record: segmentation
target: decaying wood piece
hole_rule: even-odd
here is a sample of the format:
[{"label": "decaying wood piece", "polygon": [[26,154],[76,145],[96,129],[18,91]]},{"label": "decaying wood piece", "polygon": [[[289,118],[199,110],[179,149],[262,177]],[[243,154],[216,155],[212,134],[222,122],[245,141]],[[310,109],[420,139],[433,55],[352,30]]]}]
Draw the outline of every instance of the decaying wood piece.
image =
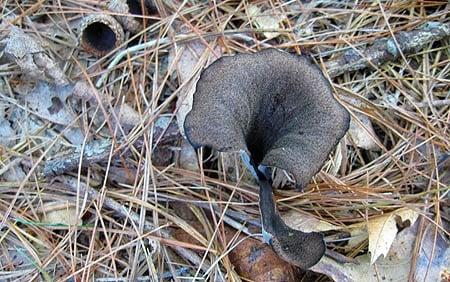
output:
[{"label": "decaying wood piece", "polygon": [[392,61],[400,57],[402,53],[405,55],[412,54],[421,50],[427,44],[444,38],[450,36],[450,25],[437,22],[428,22],[415,30],[396,33],[394,38],[384,38],[376,40],[370,47],[364,50],[358,50],[352,49],[346,52],[335,60],[328,61],[325,66],[330,77],[335,77],[345,73],[351,72],[371,67],[372,65],[379,66],[385,62]]},{"label": "decaying wood piece", "polygon": [[[68,149],[58,154],[53,156],[45,164],[43,172],[43,177],[49,177],[61,175],[66,172],[76,170],[81,164],[81,167],[88,167],[98,162],[107,161],[112,153],[114,155],[114,148],[111,147],[119,148],[128,141],[121,139],[117,139],[115,142],[111,139],[104,139],[102,140],[96,140],[87,142]],[[155,124],[153,133],[156,140],[160,143],[167,143],[172,142],[181,138],[178,128],[174,120],[168,123],[155,121]],[[143,142],[139,140],[135,142],[141,143]],[[125,153],[126,148],[121,153]]]},{"label": "decaying wood piece", "polygon": [[80,158],[83,167],[88,166],[96,162],[106,160],[111,151],[112,141],[111,139],[103,139],[105,140],[95,141],[89,142],[83,145],[77,146],[74,148],[66,151],[54,156],[52,160],[46,162],[43,173],[45,177],[52,176],[60,175],[65,172],[76,169],[80,164]]}]

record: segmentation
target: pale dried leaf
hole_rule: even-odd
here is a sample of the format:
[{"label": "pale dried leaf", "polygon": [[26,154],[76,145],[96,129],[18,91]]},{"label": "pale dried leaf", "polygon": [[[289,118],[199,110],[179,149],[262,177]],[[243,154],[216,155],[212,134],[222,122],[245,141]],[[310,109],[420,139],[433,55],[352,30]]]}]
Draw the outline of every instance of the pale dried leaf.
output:
[{"label": "pale dried leaf", "polygon": [[341,229],[341,227],[331,224],[325,221],[319,219],[309,214],[304,213],[300,213],[294,210],[290,210],[289,212],[285,213],[282,217],[286,224],[292,228],[300,230],[304,232],[324,231],[337,230]]},{"label": "pale dried leaf", "polygon": [[[260,29],[267,30],[276,30],[280,29],[279,20],[278,18],[273,15],[270,15],[271,10],[263,11],[259,8],[253,5],[249,5],[248,10],[248,12],[255,26]],[[278,32],[263,32],[263,35],[269,40],[277,37],[281,34]]]},{"label": "pale dried leaf", "polygon": [[69,108],[68,109],[66,100],[72,93],[73,85],[71,84],[63,86],[60,85],[50,84],[44,81],[39,81],[33,89],[28,93],[21,93],[24,97],[28,104],[29,109],[38,116],[54,123],[65,125],[72,125],[76,117]]},{"label": "pale dried leaf", "polygon": [[368,222],[369,244],[369,251],[371,254],[371,265],[382,255],[386,256],[396,236],[398,231],[397,226],[397,218],[400,218],[403,222],[408,220],[412,226],[420,214],[410,209],[406,208],[402,208],[393,212],[377,218],[373,219]]},{"label": "pale dried leaf", "polygon": [[78,226],[82,225],[82,220],[78,218],[77,210],[75,206],[68,203],[52,203],[45,205],[42,209],[42,215],[41,222],[46,224],[53,225],[57,225],[72,226],[77,224]]},{"label": "pale dried leaf", "polygon": [[184,127],[184,123],[186,115],[191,111],[192,107],[193,100],[193,96],[195,92],[196,87],[195,86],[199,78],[199,75],[194,78],[194,80],[187,83],[186,82],[185,88],[180,89],[180,98],[181,99],[177,100],[177,106],[176,104],[177,109],[176,114],[178,127],[182,135],[185,136]]},{"label": "pale dried leaf", "polygon": [[373,128],[371,121],[366,116],[362,115],[358,115],[357,120],[355,120],[355,117],[352,117],[350,124],[349,133],[354,143],[360,148],[367,150],[379,150],[379,146],[377,144],[376,135]]},{"label": "pale dried leaf", "polygon": [[200,72],[207,63],[214,58],[211,54],[210,48],[214,49],[215,53],[219,51],[217,47],[211,47],[209,48],[199,40],[196,40],[179,46],[182,48],[174,48],[170,49],[169,58],[169,66],[176,62],[176,69],[180,79],[181,86],[177,103],[177,110],[176,115],[178,124],[180,131],[184,137],[184,123],[185,117],[192,107],[192,102],[196,84],[200,76]]},{"label": "pale dried leaf", "polygon": [[4,51],[6,55],[14,61],[21,69],[23,73],[34,78],[61,85],[67,85],[69,82],[62,69],[58,65],[46,52],[41,43],[35,38],[25,33],[19,28],[15,26],[11,26],[8,37],[0,42],[6,45]]},{"label": "pale dried leaf", "polygon": [[325,256],[318,264],[311,268],[314,272],[325,274],[332,278],[334,281],[353,282],[363,281],[367,282],[390,281],[407,281],[409,276],[412,261],[412,257],[415,239],[417,235],[418,224],[404,229],[398,235],[392,243],[391,249],[386,257],[382,257],[378,259],[375,265],[371,264],[369,254],[362,255],[355,258],[358,263],[342,263]]},{"label": "pale dried leaf", "polygon": [[450,253],[449,242],[442,233],[438,230],[434,224],[429,224],[425,229],[424,235],[423,235],[417,263],[415,271],[415,281],[449,281],[450,275]]}]

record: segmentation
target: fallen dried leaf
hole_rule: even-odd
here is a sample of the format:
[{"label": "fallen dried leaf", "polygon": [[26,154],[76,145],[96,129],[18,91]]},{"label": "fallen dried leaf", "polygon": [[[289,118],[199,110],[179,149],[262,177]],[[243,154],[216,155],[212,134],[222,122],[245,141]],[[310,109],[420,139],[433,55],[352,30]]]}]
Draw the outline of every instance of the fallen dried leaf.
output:
[{"label": "fallen dried leaf", "polygon": [[[254,238],[247,238],[243,235],[239,235],[236,239],[235,235],[237,231],[230,227],[224,226],[227,244],[232,241],[238,243],[231,247],[228,256],[237,273],[244,278],[254,281],[275,281],[293,282],[298,280],[299,269],[291,265],[278,257],[268,245]],[[177,229],[172,235],[178,240],[194,244],[201,244],[196,240],[190,235],[181,229]],[[205,229],[200,222],[191,222],[191,225],[200,231]]]},{"label": "fallen dried leaf", "polygon": [[410,209],[406,208],[402,208],[393,212],[371,220],[368,222],[369,244],[369,251],[371,254],[371,264],[375,263],[379,256],[383,254],[385,258],[398,232],[397,226],[397,222],[399,218],[403,222],[409,220],[410,225],[414,224],[419,215],[418,213]]},{"label": "fallen dried leaf", "polygon": [[200,73],[204,66],[210,61],[210,63],[214,60],[210,53],[211,48],[218,52],[219,50],[214,46],[209,48],[202,42],[200,40],[196,40],[182,46],[183,48],[176,49],[172,48],[169,55],[169,65],[173,65],[173,61],[177,61],[177,67],[176,69],[180,79],[180,84],[183,85],[180,90],[179,98],[177,102],[177,107],[176,116],[180,131],[184,136],[184,123],[185,117],[192,107],[193,95],[195,91],[197,81],[200,77]]},{"label": "fallen dried leaf", "polygon": [[362,115],[358,115],[357,120],[354,120],[357,118],[352,117],[350,124],[349,133],[354,143],[360,148],[367,150],[379,150],[379,146],[377,144],[376,139],[376,135],[373,128],[371,121],[366,116]]},{"label": "fallen dried leaf", "polygon": [[[257,28],[265,30],[276,30],[280,29],[279,20],[278,18],[274,16],[269,14],[273,10],[269,10],[263,11],[261,9],[254,5],[249,5],[248,9],[248,13]],[[263,35],[269,40],[277,37],[281,34],[278,32],[263,32]]]},{"label": "fallen dried leaf", "polygon": [[63,71],[51,57],[46,53],[45,49],[37,39],[25,33],[19,28],[15,26],[11,26],[8,37],[0,42],[0,44],[5,44],[4,53],[16,63],[21,68],[22,73],[37,79],[60,85],[67,85],[69,82]]},{"label": "fallen dried leaf", "polygon": [[43,206],[41,211],[42,213],[41,222],[47,224],[52,227],[56,227],[60,225],[67,226],[73,226],[77,224],[78,226],[82,225],[82,219],[78,219],[78,215],[76,207],[72,204],[61,202],[56,202],[54,203],[49,203]]},{"label": "fallen dried leaf", "polygon": [[449,242],[441,232],[437,230],[435,225],[430,223],[425,227],[425,231],[422,239],[414,277],[416,281],[450,281],[450,253]]},{"label": "fallen dried leaf", "polygon": [[375,264],[371,264],[371,259],[369,254],[362,255],[355,258],[358,263],[340,263],[326,256],[316,265],[310,269],[316,272],[326,274],[335,281],[344,282],[352,282],[363,281],[367,282],[390,281],[407,281],[409,276],[411,266],[414,243],[417,236],[418,224],[404,229],[398,235],[392,243],[389,251],[386,257],[382,257],[377,260]]},{"label": "fallen dried leaf", "polygon": [[50,84],[44,81],[38,81],[35,87],[28,93],[21,93],[28,104],[28,107],[38,116],[51,122],[63,125],[72,125],[76,117],[67,105],[66,99],[72,94],[73,85],[71,84],[62,86],[60,85]]}]

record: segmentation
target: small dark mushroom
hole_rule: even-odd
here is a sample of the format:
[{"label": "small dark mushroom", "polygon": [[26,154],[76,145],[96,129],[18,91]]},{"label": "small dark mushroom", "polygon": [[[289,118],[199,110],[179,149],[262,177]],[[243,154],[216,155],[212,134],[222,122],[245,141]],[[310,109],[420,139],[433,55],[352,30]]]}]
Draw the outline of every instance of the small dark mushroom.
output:
[{"label": "small dark mushroom", "polygon": [[234,56],[220,58],[203,71],[196,87],[192,109],[186,117],[184,125],[186,137],[195,148],[206,146],[221,151],[241,151],[250,164],[250,168],[259,181],[260,187],[260,208],[265,238],[279,256],[287,261],[304,268],[308,268],[318,262],[325,252],[325,244],[320,233],[305,233],[288,227],[277,213],[272,195],[272,189],[266,168],[275,167],[283,169],[291,173],[294,177],[298,186],[303,188],[322,166],[329,154],[348,129],[349,123],[349,113],[334,98],[329,84],[318,67],[312,64],[306,57],[273,49],[267,49],[254,54],[241,54]]}]

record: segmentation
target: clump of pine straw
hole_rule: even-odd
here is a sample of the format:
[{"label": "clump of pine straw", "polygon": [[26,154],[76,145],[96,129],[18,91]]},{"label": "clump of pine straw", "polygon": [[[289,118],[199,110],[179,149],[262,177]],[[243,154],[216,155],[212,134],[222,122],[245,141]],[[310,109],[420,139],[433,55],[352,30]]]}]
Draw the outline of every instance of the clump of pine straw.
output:
[{"label": "clump of pine straw", "polygon": [[[172,157],[178,154],[181,138],[164,143],[164,137],[154,135],[157,120],[164,116],[173,121],[175,105],[182,87],[175,62],[167,64],[170,50],[197,39],[203,42],[215,42],[227,54],[249,52],[271,47],[304,54],[312,58],[328,76],[325,63],[336,59],[345,52],[363,52],[374,42],[400,32],[413,30],[430,21],[450,24],[448,1],[310,1],[251,1],[271,16],[280,20],[279,36],[268,40],[247,12],[247,1],[155,1],[158,11],[148,16],[147,26],[138,35],[130,36],[122,47],[145,46],[127,54],[116,64],[111,64],[120,49],[100,58],[91,57],[77,46],[77,24],[88,13],[109,13],[103,1],[5,1],[1,8],[3,17],[1,36],[6,35],[9,25],[15,25],[48,43],[47,51],[61,66],[71,80],[88,80],[94,85],[103,76],[98,93],[112,97],[110,108],[127,102],[140,116],[140,123],[128,131],[116,127],[116,117],[107,109],[97,109],[105,122],[98,128],[89,118],[90,104],[81,105],[77,122],[86,140],[112,139],[114,145],[109,158],[88,168],[80,168],[54,178],[42,178],[42,171],[46,160],[51,159],[49,147],[57,145],[45,132],[64,136],[64,129],[29,112],[19,123],[33,117],[40,130],[9,136],[11,146],[1,145],[0,206],[0,276],[5,280],[87,280],[110,281],[126,277],[134,281],[202,277],[214,282],[239,277],[226,255],[235,245],[225,240],[224,225],[233,221],[237,230],[257,235],[259,218],[256,184],[246,178],[238,157],[233,173],[223,169],[221,156],[212,155],[200,172],[183,169]],[[421,50],[389,62],[330,78],[337,98],[349,109],[360,133],[369,138],[362,141],[353,134],[345,138],[303,194],[292,190],[276,190],[276,197],[283,212],[293,209],[337,225],[365,222],[371,218],[405,206],[414,209],[448,236],[449,225],[450,133],[450,40],[449,36],[424,45]],[[13,94],[14,84],[24,78],[17,65],[1,64],[1,103],[7,117],[13,119],[13,109],[22,108],[21,100]],[[49,211],[48,204],[61,204],[59,211],[73,213],[76,218],[73,225],[55,225],[42,223],[43,214]],[[198,242],[182,242],[171,235],[178,228],[192,235]],[[350,256],[357,254],[351,250],[342,254]],[[71,141],[65,140],[63,144],[69,148]],[[199,222],[202,230],[192,225]],[[202,65],[192,65],[199,70]]]}]

